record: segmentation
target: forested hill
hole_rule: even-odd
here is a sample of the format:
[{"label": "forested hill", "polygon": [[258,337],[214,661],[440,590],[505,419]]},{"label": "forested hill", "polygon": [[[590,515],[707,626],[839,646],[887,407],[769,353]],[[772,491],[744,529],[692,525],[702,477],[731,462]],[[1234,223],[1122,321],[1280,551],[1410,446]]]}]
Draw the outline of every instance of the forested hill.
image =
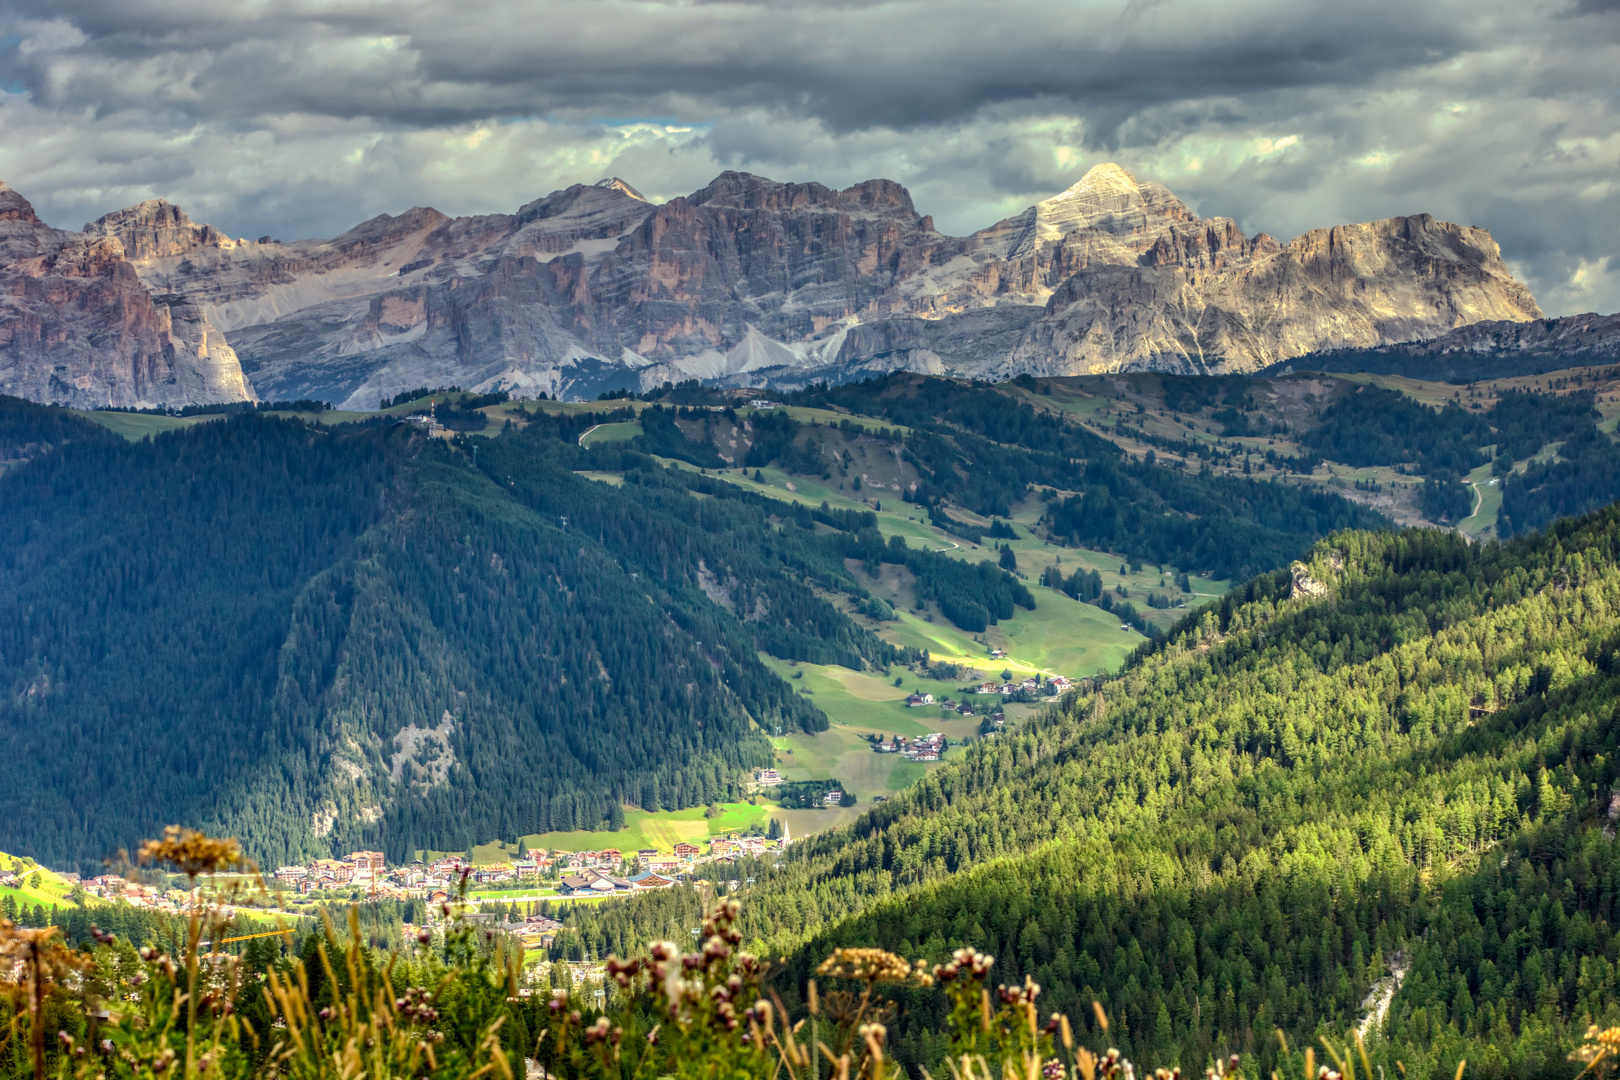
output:
[{"label": "forested hill", "polygon": [[[1364,997],[1384,978],[1401,978],[1378,1054],[1389,1075],[1428,1076],[1466,1056],[1472,1075],[1572,1075],[1563,1055],[1589,1023],[1620,1011],[1620,869],[1614,841],[1620,708],[1620,509],[1612,508],[1525,539],[1472,546],[1450,532],[1340,533],[1321,543],[1304,566],[1259,577],[1187,621],[1094,695],[1077,698],[1018,733],[999,736],[838,832],[810,838],[748,894],[744,912],[760,948],[793,955],[791,983],[833,944],[875,945],[937,959],[964,945],[998,956],[997,978],[1014,984],[1027,973],[1047,989],[1050,1007],[1077,1015],[1096,997],[1116,1019],[1110,1035],[1137,1058],[1198,1068],[1214,1053],[1258,1054],[1266,1072],[1279,1026],[1299,1046],[1321,1029],[1342,1034],[1362,1018]],[[932,1061],[939,1003],[925,994],[910,1003],[890,1037],[904,1061]],[[605,927],[638,917],[634,906],[593,914]]]},{"label": "forested hill", "polygon": [[[971,634],[1036,604],[1031,588],[1001,568],[963,562],[880,533],[874,512],[787,503],[668,461],[715,469],[740,437],[755,468],[783,459],[849,470],[848,426],[810,426],[779,413],[651,408],[576,414],[459,395],[433,409],[441,425],[478,434],[437,438],[391,414],[333,428],[250,411],[129,444],[67,411],[0,400],[0,450],[21,459],[0,476],[0,751],[25,764],[0,797],[0,844],[60,865],[90,864],[175,820],[238,835],[265,865],[365,846],[399,859],[419,848],[448,850],[545,831],[617,827],[626,807],[669,810],[738,795],[750,769],[774,762],[764,729],[824,729],[826,716],[761,662],[760,656],[880,671],[922,659],[874,633],[896,614],[866,591],[884,565],[902,565],[917,598]],[[906,427],[860,426],[861,437],[919,479],[905,497],[956,530],[946,504],[991,513],[1042,489],[1084,492],[1049,509],[1050,537],[1225,573],[1290,559],[1331,526],[1384,520],[1332,494],[1127,460],[1114,444],[990,388],[898,376],[867,388],[870,413]],[[633,441],[585,449],[580,438],[599,422],[635,419]],[[848,391],[813,391],[834,408]],[[494,401],[505,419],[496,430],[484,411]]]},{"label": "forested hill", "polygon": [[[758,654],[882,668],[904,656],[845,615],[831,597],[867,598],[843,561],[872,523],[861,515],[796,513],[722,483],[667,471],[642,454],[613,454],[626,482],[617,488],[573,474],[578,447],[528,432],[480,442],[479,455],[404,423],[331,429],[247,414],[134,443],[72,438],[0,478],[0,752],[15,765],[0,796],[0,845],[60,865],[91,863],[175,820],[238,835],[264,864],[374,844],[399,859],[416,846],[458,849],[496,836],[617,824],[626,804],[658,809],[699,804],[737,793],[750,768],[772,761],[761,726],[825,727],[825,717],[762,664]],[[980,588],[1014,593],[1023,586],[997,573]]]},{"label": "forested hill", "polygon": [[[1039,410],[998,388],[903,372],[857,384],[811,389],[787,396],[787,401],[874,416],[909,427],[902,454],[919,471],[919,484],[906,498],[930,507],[953,503],[981,516],[1003,515],[1032,492],[1044,490],[1054,497],[1043,523],[1055,540],[1223,578],[1246,578],[1295,558],[1319,537],[1337,528],[1390,528],[1391,520],[1334,492],[1248,477],[1214,475],[1209,469],[1194,470],[1179,460],[1164,468],[1151,450],[1139,457],[1124,452],[1121,446],[1056,413]],[[775,420],[776,440],[755,442],[748,464],[789,460],[788,447],[802,452],[809,441],[784,415]],[[1012,385],[1034,387],[1036,381],[1026,378]]]},{"label": "forested hill", "polygon": [[106,428],[59,407],[44,407],[17,397],[0,394],[0,463],[26,459],[71,441],[111,444],[118,439]]}]

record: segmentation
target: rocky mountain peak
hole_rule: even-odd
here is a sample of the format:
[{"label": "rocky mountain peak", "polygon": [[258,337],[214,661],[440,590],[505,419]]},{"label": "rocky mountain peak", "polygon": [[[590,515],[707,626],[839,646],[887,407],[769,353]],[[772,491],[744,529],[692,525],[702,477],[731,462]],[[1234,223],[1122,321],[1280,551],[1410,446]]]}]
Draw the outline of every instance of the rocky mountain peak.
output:
[{"label": "rocky mountain peak", "polygon": [[179,294],[156,297],[136,269],[136,254],[150,262],[165,254],[185,254],[203,247],[238,246],[208,226],[195,226],[177,206],[155,199],[98,219],[80,233],[46,227],[23,197],[0,183],[0,392],[82,406],[176,404],[254,400],[254,391],[232,349],[200,308]]},{"label": "rocky mountain peak", "polygon": [[745,209],[781,209],[805,198],[818,201],[832,191],[819,184],[799,185],[779,182],[753,174],[728,170],[718,176],[702,189],[685,198],[693,206],[732,206]]},{"label": "rocky mountain peak", "polygon": [[1106,163],[1092,167],[1080,180],[1064,191],[1036,204],[1034,208],[1041,217],[1055,225],[1066,224],[1073,228],[1090,224],[1092,219],[1103,213],[1119,213],[1141,209],[1147,205],[1142,186],[1132,174],[1116,164]]},{"label": "rocky mountain peak", "polygon": [[1139,194],[1140,185],[1136,177],[1124,168],[1114,163],[1102,163],[1092,167],[1083,177],[1064,194],[1081,192],[1099,194]]},{"label": "rocky mountain peak", "polygon": [[909,191],[902,185],[894,181],[879,178],[861,182],[839,193],[864,209],[896,211],[911,215],[916,213]]},{"label": "rocky mountain peak", "polygon": [[187,214],[178,206],[160,198],[144,200],[130,207],[107,214],[84,226],[83,231],[87,233],[98,233],[121,226],[138,226],[152,228],[188,228],[193,225]]},{"label": "rocky mountain peak", "polygon": [[234,247],[236,242],[212,226],[194,224],[181,208],[163,199],[149,199],[86,224],[82,230],[85,235],[111,237],[119,240],[127,257],[135,261],[188,254],[203,248]]},{"label": "rocky mountain peak", "polygon": [[732,206],[740,209],[788,212],[814,209],[847,211],[870,211],[916,216],[910,194],[901,184],[885,179],[874,179],[861,182],[843,190],[837,190],[816,182],[801,183],[776,181],[748,173],[728,171],[719,175],[704,188],[685,199],[693,206]]},{"label": "rocky mountain peak", "polygon": [[596,182],[593,186],[597,188],[601,188],[619,192],[641,202],[646,202],[650,201],[635,188],[617,176],[602,179]]},{"label": "rocky mountain peak", "polygon": [[[1033,277],[1050,277],[1045,262],[1057,257],[1058,273],[1065,277],[1081,268],[1101,264],[1134,265],[1143,254],[1162,242],[1174,247],[1171,235],[1177,225],[1198,222],[1197,217],[1166,188],[1152,181],[1141,181],[1116,163],[1095,165],[1072,187],[974,235],[974,245],[995,257],[1010,260],[1033,260],[1043,265]],[[1054,256],[1053,250],[1061,244],[1074,248],[1066,256]],[[1045,288],[1029,288],[1032,299],[1046,296]]]},{"label": "rocky mountain peak", "polygon": [[432,207],[413,207],[397,215],[383,213],[370,218],[330,241],[335,245],[342,246],[349,242],[371,241],[437,227],[452,220],[446,215]]},{"label": "rocky mountain peak", "polygon": [[1191,220],[1194,216],[1169,190],[1158,184],[1140,182],[1130,173],[1116,164],[1106,163],[1092,167],[1077,183],[1058,195],[1037,204],[1034,208],[1046,236],[1065,234],[1081,228],[1101,228],[1113,233],[1138,230],[1147,225]]},{"label": "rocky mountain peak", "polygon": [[18,221],[34,225],[42,224],[35,213],[31,204],[26,198],[0,180],[0,221]]},{"label": "rocky mountain peak", "polygon": [[[362,407],[410,386],[447,384],[593,397],[602,389],[698,377],[746,385],[794,385],[899,368],[983,377],[1143,368],[1208,372],[1253,370],[1315,350],[1415,341],[1490,319],[1513,325],[1540,314],[1486,232],[1423,215],[1314,230],[1283,245],[1263,234],[1248,238],[1229,218],[1201,218],[1162,185],[1103,162],[1065,190],[967,238],[937,233],[900,183],[874,178],[842,189],[727,171],[696,192],[656,206],[617,176],[552,192],[509,213],[450,218],[428,207],[377,216],[330,240],[235,242],[160,199],[140,203],[71,234],[42,225],[24,199],[0,184],[0,386],[53,400],[132,402],[316,397]],[[107,342],[116,342],[117,371],[106,368]]]}]

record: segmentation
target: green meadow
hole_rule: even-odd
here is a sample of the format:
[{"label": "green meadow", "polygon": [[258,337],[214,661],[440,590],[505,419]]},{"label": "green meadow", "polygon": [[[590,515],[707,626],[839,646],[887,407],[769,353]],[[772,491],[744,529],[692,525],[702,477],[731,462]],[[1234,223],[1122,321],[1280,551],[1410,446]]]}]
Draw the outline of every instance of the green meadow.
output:
[{"label": "green meadow", "polygon": [[1492,465],[1488,462],[1469,473],[1468,478],[1475,494],[1475,509],[1471,515],[1458,523],[1457,529],[1472,539],[1481,539],[1493,536],[1502,502],[1503,493],[1501,480],[1492,476]]},{"label": "green meadow", "polygon": [[[16,873],[22,885],[0,887],[0,899],[11,897],[18,905],[69,906],[74,904],[70,897],[73,886],[50,870],[39,866],[30,859],[0,853],[0,872]],[[38,887],[31,885],[34,874],[38,875]]]},{"label": "green meadow", "polygon": [[641,424],[635,420],[598,425],[581,436],[580,442],[582,446],[589,447],[603,443],[629,440],[642,434]]},{"label": "green meadow", "polygon": [[[625,828],[617,831],[576,831],[537,833],[524,836],[522,840],[530,851],[553,850],[567,852],[616,848],[629,854],[643,848],[669,851],[679,842],[698,844],[730,832],[745,832],[756,824],[765,828],[774,809],[771,804],[722,803],[720,816],[707,818],[703,807],[654,812],[632,809],[625,812]],[[517,854],[516,845],[494,840],[473,849],[474,865],[511,861]],[[432,858],[448,853],[427,852]]]},{"label": "green meadow", "polygon": [[70,410],[76,415],[100,425],[132,442],[148,437],[201,423],[223,419],[217,414],[186,417],[96,410]]}]

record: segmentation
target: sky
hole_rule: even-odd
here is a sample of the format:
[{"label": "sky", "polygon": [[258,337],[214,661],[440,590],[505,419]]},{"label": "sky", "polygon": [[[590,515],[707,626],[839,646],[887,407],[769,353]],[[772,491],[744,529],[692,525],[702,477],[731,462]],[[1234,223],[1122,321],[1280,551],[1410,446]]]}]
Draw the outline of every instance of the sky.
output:
[{"label": "sky", "polygon": [[1620,311],[1620,0],[882,0],[0,0],[0,178],[29,198],[45,221],[68,229],[145,198],[164,197],[234,236],[331,237],[374,215],[427,204],[451,214],[507,212],[558,187],[618,175],[658,202],[697,190],[725,168],[840,187],[875,176],[899,180],[943,232],[970,233],[1068,187],[1093,165],[1111,161],[1166,185],[1197,210],[1285,240],[1311,228],[1421,212],[1490,230],[1548,315]]}]

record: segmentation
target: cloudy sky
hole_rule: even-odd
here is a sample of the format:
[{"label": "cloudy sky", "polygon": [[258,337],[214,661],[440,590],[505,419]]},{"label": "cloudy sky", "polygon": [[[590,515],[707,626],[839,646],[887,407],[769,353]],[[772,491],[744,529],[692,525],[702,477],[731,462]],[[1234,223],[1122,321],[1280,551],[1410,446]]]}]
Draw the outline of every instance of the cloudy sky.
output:
[{"label": "cloudy sky", "polygon": [[29,197],[47,221],[68,228],[144,198],[164,196],[236,236],[331,236],[374,214],[427,204],[453,214],[506,211],[558,187],[617,174],[657,200],[692,192],[725,167],[840,186],[877,175],[900,180],[945,232],[970,232],[1070,185],[1092,165],[1109,160],[1164,183],[1200,210],[1285,239],[1311,227],[1424,211],[1490,229],[1549,314],[1620,310],[1620,0],[1114,0],[524,0],[0,0],[0,177]]}]

